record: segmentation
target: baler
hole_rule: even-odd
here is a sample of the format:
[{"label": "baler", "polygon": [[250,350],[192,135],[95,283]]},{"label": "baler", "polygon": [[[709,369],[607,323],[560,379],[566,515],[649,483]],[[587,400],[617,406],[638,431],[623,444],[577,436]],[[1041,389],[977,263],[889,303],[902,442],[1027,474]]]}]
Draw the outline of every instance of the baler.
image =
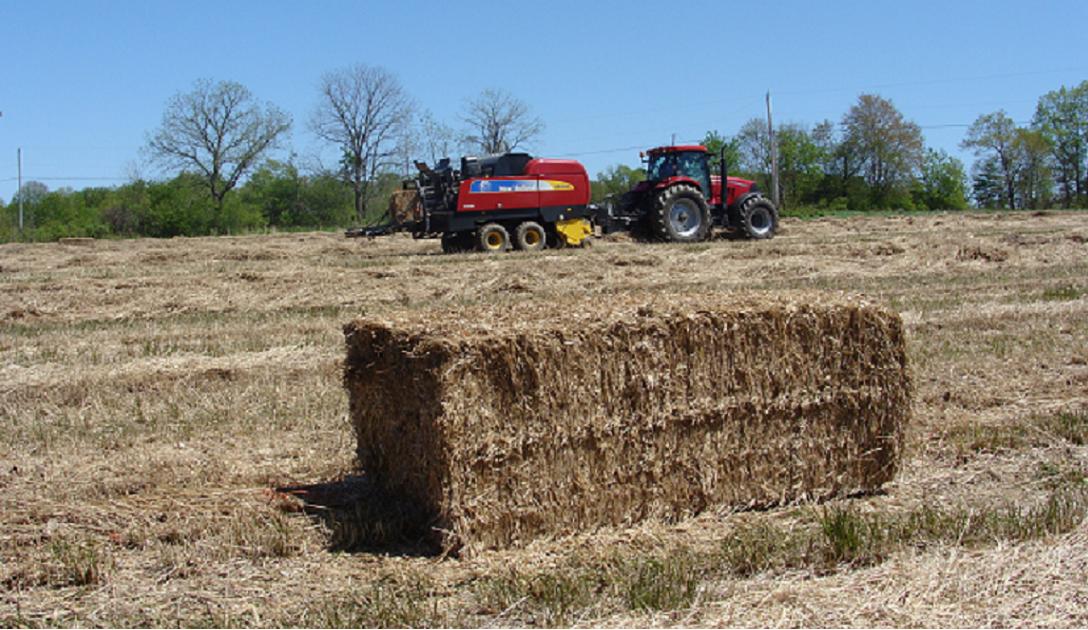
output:
[{"label": "baler", "polygon": [[448,158],[441,160],[432,168],[421,162],[415,163],[419,172],[416,178],[405,182],[404,189],[394,194],[390,204],[390,224],[373,228],[349,230],[348,236],[372,236],[393,231],[408,231],[418,238],[440,238],[444,252],[456,252],[474,249],[492,252],[513,248],[530,251],[550,246],[581,245],[592,233],[589,178],[584,167],[575,160],[535,158],[526,153],[507,153],[483,158],[465,157],[460,160],[460,169],[454,169]]}]

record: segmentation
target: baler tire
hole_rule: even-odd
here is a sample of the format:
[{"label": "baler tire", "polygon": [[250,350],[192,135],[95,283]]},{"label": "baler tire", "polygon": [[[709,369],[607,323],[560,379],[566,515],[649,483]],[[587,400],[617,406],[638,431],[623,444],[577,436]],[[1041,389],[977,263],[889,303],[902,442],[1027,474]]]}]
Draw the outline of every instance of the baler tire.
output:
[{"label": "baler tire", "polygon": [[507,251],[510,247],[510,237],[508,231],[501,225],[497,223],[489,223],[478,228],[476,235],[476,248],[480,251],[491,253],[497,253]]},{"label": "baler tire", "polygon": [[539,223],[532,221],[526,221],[519,224],[515,231],[514,245],[517,250],[524,251],[538,251],[543,250],[546,246],[547,234],[545,230]]},{"label": "baler tire", "polygon": [[[696,242],[705,240],[710,234],[710,213],[702,194],[695,187],[684,184],[678,184],[662,191],[655,196],[650,213],[651,231],[658,240],[669,242]],[[683,204],[684,208],[674,213],[678,204]],[[691,227],[681,230],[680,226],[692,223]],[[688,221],[693,216],[697,222]]]},{"label": "baler tire", "polygon": [[441,238],[441,245],[443,253],[452,254],[463,253],[472,250],[473,246],[471,234],[465,233],[444,233]]},{"label": "baler tire", "polygon": [[756,240],[772,238],[777,229],[779,219],[777,210],[769,200],[760,196],[754,196],[745,201],[738,211],[737,226],[745,238]]}]

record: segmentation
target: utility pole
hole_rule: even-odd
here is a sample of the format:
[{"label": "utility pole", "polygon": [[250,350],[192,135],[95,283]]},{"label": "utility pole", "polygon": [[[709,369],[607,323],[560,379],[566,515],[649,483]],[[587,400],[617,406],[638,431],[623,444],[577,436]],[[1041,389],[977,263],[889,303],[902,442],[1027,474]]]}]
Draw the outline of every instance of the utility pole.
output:
[{"label": "utility pole", "polygon": [[767,121],[770,147],[772,174],[772,189],[771,193],[772,201],[776,208],[780,208],[779,190],[779,177],[777,155],[777,144],[772,119],[771,96],[769,90],[766,94]]},{"label": "utility pole", "polygon": [[24,213],[23,206],[24,202],[22,192],[22,156],[21,147],[17,149],[18,175],[18,190],[17,194],[19,198],[19,208],[18,219],[20,236],[23,232],[24,222]]}]

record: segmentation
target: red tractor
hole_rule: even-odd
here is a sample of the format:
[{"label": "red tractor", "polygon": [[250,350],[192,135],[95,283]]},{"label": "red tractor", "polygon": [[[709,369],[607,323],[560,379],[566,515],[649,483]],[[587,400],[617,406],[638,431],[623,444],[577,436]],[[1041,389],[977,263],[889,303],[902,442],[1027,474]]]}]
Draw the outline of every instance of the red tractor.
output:
[{"label": "red tractor", "polygon": [[770,200],[763,196],[753,181],[727,176],[724,149],[720,159],[720,173],[711,175],[710,154],[702,145],[660,146],[647,152],[647,177],[608,208],[605,217],[598,221],[608,231],[629,229],[648,237],[671,242],[694,242],[708,238],[714,225],[729,228],[750,239],[765,239],[773,237],[778,225],[778,212]]}]

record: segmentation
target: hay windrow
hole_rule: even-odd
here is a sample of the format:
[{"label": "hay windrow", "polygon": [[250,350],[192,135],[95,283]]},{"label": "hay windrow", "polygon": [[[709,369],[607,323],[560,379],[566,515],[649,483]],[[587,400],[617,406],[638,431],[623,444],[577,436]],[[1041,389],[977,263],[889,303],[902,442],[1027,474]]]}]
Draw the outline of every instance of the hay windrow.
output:
[{"label": "hay windrow", "polygon": [[562,535],[603,526],[622,526],[649,519],[671,521],[712,508],[764,505],[875,490],[894,476],[911,401],[902,325],[899,316],[858,299],[811,294],[781,296],[723,294],[662,299],[637,295],[617,296],[606,303],[524,304],[512,308],[480,307],[431,312],[422,320],[358,320],[345,327],[348,351],[344,374],[362,467],[385,492],[423,505],[445,548],[518,546],[540,536]]}]

